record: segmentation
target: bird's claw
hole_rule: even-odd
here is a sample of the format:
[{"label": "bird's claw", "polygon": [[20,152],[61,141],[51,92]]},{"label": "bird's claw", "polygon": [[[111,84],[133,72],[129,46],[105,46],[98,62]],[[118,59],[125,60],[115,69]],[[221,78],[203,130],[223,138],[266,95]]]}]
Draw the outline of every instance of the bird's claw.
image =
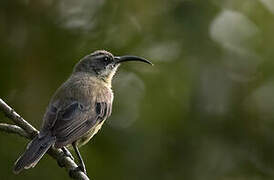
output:
[{"label": "bird's claw", "polygon": [[85,167],[84,167],[80,165],[81,166],[76,167],[75,169],[69,170],[69,176],[73,178],[74,177],[76,172],[81,171],[85,174],[87,175],[87,173]]},{"label": "bird's claw", "polygon": [[71,158],[71,160],[75,161],[74,160],[74,157],[73,156],[70,152],[69,150],[64,147],[63,146],[62,150],[64,154],[64,156]]},{"label": "bird's claw", "polygon": [[58,159],[57,161],[58,165],[62,168],[66,166],[65,165],[62,159]]},{"label": "bird's claw", "polygon": [[[63,157],[68,157],[72,160],[74,161],[74,157],[72,155],[69,150],[68,150],[64,147],[62,148],[61,148],[63,152]],[[65,166],[64,159],[62,158],[60,158],[57,162],[60,167],[64,167]]]},{"label": "bird's claw", "polygon": [[87,174],[86,169],[84,166],[81,165],[77,167],[85,174]]}]

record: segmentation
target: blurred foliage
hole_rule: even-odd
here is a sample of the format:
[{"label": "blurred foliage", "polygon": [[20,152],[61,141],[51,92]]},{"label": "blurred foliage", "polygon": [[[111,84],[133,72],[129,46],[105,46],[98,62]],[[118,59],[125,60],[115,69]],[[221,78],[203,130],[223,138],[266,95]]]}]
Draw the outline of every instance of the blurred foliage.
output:
[{"label": "blurred foliage", "polygon": [[[94,179],[120,179],[205,180],[257,180],[274,178],[274,57],[274,38],[273,34],[274,24],[274,4],[272,0],[134,0],[130,1],[90,0],[42,0],[38,1],[26,0],[3,0],[0,4],[0,96],[26,119],[39,128],[42,117],[50,98],[56,89],[71,73],[73,65],[82,57],[98,49],[106,49],[117,55],[132,54],[146,57],[155,63],[154,67],[133,63],[124,64],[116,75],[113,86],[115,97],[113,113],[101,130],[92,141],[81,149],[90,177]],[[1,179],[68,179],[65,171],[57,167],[56,162],[45,156],[35,168],[16,175],[12,174],[13,163],[24,150],[28,140],[23,140],[15,135],[1,133],[0,138]],[[1,113],[1,122],[9,122]]]}]

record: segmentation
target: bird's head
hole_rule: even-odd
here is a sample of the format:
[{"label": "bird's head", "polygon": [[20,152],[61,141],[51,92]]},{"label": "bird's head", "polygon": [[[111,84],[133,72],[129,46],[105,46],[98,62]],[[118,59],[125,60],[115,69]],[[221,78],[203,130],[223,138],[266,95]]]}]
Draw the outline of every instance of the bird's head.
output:
[{"label": "bird's head", "polygon": [[98,50],[86,56],[79,61],[76,65],[74,69],[74,72],[86,72],[99,78],[107,82],[108,83],[110,83],[117,69],[122,62],[131,61],[138,61],[150,64],[152,65],[153,64],[149,61],[143,58],[135,56],[128,55],[124,56],[114,56],[110,53],[104,50]]}]

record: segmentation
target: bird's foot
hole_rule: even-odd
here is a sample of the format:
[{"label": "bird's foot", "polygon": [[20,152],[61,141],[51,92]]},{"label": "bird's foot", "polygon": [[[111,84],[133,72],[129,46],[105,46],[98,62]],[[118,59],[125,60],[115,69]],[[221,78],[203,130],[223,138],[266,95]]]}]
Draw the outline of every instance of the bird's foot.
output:
[{"label": "bird's foot", "polygon": [[65,167],[64,158],[58,158],[57,162],[58,164],[61,168]]},{"label": "bird's foot", "polygon": [[[69,150],[66,150],[68,149],[64,147],[62,148],[61,148],[63,152],[63,157],[68,157],[74,161],[74,157],[72,155]],[[60,167],[65,167],[64,158],[60,158],[60,160],[59,158],[57,162]]]},{"label": "bird's foot", "polygon": [[71,160],[75,161],[74,160],[74,157],[73,156],[67,148],[63,147],[62,150],[64,154],[64,156],[71,158]]},{"label": "bird's foot", "polygon": [[75,178],[75,173],[79,171],[81,171],[85,174],[87,175],[87,173],[85,167],[84,167],[80,165],[81,166],[79,166],[76,168],[69,171],[69,176],[73,178],[74,176]]},{"label": "bird's foot", "polygon": [[87,174],[85,166],[81,165],[77,167],[79,168],[79,169],[86,174]]}]

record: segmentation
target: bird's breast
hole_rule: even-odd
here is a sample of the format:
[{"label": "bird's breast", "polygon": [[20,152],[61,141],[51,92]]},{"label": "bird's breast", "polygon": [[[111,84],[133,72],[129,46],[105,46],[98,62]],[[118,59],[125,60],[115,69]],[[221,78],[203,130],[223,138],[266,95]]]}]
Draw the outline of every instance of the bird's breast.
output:
[{"label": "bird's breast", "polygon": [[97,124],[94,126],[78,140],[77,139],[77,143],[78,147],[80,147],[84,145],[89,142],[92,137],[100,130],[104,122],[103,120],[101,123]]}]

